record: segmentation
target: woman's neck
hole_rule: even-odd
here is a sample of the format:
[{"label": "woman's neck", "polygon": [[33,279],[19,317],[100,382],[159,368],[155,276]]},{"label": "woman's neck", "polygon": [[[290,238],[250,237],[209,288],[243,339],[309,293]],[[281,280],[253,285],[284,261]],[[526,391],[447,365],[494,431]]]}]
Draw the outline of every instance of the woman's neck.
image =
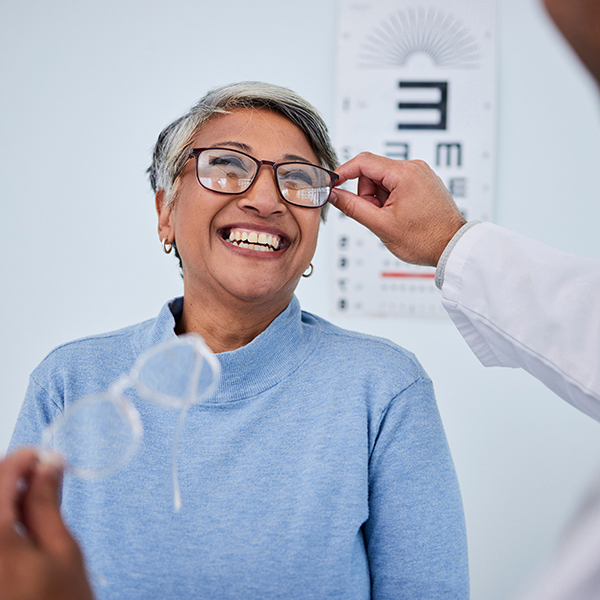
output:
[{"label": "woman's neck", "polygon": [[206,299],[195,299],[192,294],[184,294],[182,314],[176,325],[175,330],[178,335],[192,332],[197,333],[203,337],[205,342],[214,353],[218,353],[235,350],[246,345],[266,329],[275,318],[285,310],[291,298],[281,301],[277,304],[264,305],[259,303],[237,302],[228,303],[222,302],[211,302]]}]

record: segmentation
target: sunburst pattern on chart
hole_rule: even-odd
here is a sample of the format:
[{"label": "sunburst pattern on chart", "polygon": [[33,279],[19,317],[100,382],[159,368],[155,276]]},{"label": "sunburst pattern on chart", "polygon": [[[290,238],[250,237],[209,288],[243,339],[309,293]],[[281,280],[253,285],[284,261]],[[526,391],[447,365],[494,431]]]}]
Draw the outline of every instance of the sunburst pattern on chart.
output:
[{"label": "sunburst pattern on chart", "polygon": [[409,8],[393,14],[385,21],[381,22],[367,37],[360,56],[361,66],[374,68],[389,67],[404,67],[411,56],[420,53],[428,55],[436,67],[466,69],[477,68],[480,57],[480,48],[475,39],[459,21],[441,11]]}]

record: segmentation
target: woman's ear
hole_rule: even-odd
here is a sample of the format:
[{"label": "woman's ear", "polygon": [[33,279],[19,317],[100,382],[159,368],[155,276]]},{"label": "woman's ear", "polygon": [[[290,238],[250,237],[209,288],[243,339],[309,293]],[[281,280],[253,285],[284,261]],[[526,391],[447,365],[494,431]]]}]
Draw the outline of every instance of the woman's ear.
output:
[{"label": "woman's ear", "polygon": [[164,189],[160,189],[156,192],[155,199],[156,210],[158,217],[158,228],[159,238],[161,242],[166,239],[166,243],[172,243],[174,239],[174,235],[172,221],[172,205],[167,205]]}]

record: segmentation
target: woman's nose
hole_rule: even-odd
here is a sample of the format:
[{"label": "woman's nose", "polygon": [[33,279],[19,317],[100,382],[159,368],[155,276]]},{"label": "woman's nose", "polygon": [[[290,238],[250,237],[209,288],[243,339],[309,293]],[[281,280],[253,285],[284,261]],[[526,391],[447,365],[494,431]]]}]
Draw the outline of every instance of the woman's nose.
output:
[{"label": "woman's nose", "polygon": [[261,166],[255,180],[249,190],[242,194],[238,202],[240,207],[244,209],[254,211],[261,216],[266,216],[283,213],[287,210],[286,205],[280,194],[277,184],[273,167],[270,165],[266,164]]}]

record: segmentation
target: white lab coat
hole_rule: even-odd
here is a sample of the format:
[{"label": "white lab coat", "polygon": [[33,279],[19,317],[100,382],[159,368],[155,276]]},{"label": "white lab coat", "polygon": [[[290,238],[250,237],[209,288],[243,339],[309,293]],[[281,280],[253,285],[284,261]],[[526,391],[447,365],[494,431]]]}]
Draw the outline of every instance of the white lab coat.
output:
[{"label": "white lab coat", "polygon": [[[450,252],[443,275],[442,302],[451,318],[475,354],[485,366],[522,367],[579,410],[600,422],[600,261],[572,256],[491,224],[482,223],[467,230]],[[600,596],[600,478],[567,530],[545,575],[526,596],[526,600],[598,600]]]},{"label": "white lab coat", "polygon": [[600,422],[600,261],[577,257],[554,249],[489,223],[482,223],[468,230],[458,241],[451,253],[445,267],[442,302],[454,323],[480,361],[486,366],[522,367],[544,383],[559,396],[596,420]]}]

